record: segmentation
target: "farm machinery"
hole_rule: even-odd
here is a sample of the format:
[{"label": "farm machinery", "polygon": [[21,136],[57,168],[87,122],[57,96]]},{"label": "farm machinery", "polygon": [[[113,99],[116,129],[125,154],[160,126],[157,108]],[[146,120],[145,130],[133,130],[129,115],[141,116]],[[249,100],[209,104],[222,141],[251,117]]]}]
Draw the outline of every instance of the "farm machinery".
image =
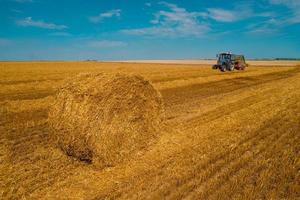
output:
[{"label": "farm machinery", "polygon": [[236,55],[229,52],[227,53],[223,53],[217,54],[217,64],[213,65],[212,68],[215,69],[219,69],[223,72],[228,71],[239,70],[243,70],[248,66],[245,61],[245,59],[243,55]]}]

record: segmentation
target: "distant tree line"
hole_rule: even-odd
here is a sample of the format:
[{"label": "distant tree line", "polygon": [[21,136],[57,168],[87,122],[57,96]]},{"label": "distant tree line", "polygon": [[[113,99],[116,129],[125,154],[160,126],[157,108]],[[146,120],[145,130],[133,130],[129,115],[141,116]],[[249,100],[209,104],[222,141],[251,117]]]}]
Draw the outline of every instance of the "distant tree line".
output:
[{"label": "distant tree line", "polygon": [[259,61],[264,60],[270,61],[275,60],[288,60],[293,61],[297,60],[295,61],[300,60],[300,58],[258,58],[256,59],[247,59],[250,60],[255,60]]},{"label": "distant tree line", "polygon": [[276,58],[273,60],[300,60],[300,58]]}]

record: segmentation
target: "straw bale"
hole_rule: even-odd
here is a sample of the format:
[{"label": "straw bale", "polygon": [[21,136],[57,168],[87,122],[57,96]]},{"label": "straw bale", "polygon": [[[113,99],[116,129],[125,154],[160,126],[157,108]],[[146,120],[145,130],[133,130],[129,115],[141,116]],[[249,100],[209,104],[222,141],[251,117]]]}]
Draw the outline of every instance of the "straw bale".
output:
[{"label": "straw bale", "polygon": [[57,145],[65,152],[69,155],[85,161],[110,166],[129,159],[140,151],[148,147],[158,136],[160,127],[164,117],[164,112],[162,99],[160,93],[154,88],[150,82],[138,75],[112,74],[98,73],[100,74],[82,74],[70,79],[60,88],[55,96],[53,104],[49,112],[49,124],[52,130],[52,134]]}]

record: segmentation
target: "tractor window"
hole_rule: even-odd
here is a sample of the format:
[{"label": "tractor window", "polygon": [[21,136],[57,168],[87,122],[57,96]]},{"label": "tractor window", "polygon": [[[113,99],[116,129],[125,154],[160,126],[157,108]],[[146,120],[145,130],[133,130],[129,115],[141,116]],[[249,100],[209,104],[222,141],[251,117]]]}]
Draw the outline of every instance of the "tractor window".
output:
[{"label": "tractor window", "polygon": [[221,59],[227,60],[231,59],[231,55],[229,54],[222,54],[218,57]]}]

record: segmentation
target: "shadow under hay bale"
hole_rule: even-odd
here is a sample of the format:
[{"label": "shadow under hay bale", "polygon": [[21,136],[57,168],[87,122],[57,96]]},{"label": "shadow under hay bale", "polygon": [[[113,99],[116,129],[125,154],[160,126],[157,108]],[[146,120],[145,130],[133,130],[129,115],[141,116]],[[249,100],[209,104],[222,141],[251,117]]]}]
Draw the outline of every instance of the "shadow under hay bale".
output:
[{"label": "shadow under hay bale", "polygon": [[49,124],[52,129],[53,135],[58,146],[67,154],[75,157],[81,160],[105,166],[112,166],[123,161],[127,160],[143,149],[148,147],[151,142],[155,141],[158,135],[161,123],[164,116],[163,102],[160,94],[151,84],[151,83],[140,76],[135,75],[115,74],[101,74],[82,74],[68,80],[57,92],[53,105],[50,109],[49,114]]}]

